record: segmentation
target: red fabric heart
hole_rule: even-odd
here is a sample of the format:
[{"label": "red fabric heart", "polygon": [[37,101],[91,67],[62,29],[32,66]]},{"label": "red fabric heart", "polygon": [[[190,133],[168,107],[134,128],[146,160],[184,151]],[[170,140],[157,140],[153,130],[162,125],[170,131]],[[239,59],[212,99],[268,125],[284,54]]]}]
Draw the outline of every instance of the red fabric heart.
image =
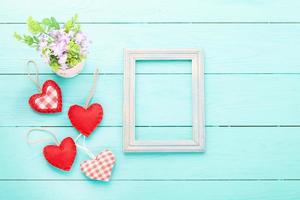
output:
[{"label": "red fabric heart", "polygon": [[103,116],[103,110],[101,105],[97,103],[93,103],[95,104],[91,104],[86,110],[84,107],[77,105],[73,105],[69,108],[68,115],[71,122],[74,127],[81,133],[87,137],[88,137],[102,120]]},{"label": "red fabric heart", "polygon": [[55,145],[48,145],[43,149],[43,153],[46,160],[53,166],[66,171],[69,171],[71,168],[75,159],[77,150],[76,151],[76,146],[74,141],[71,137],[67,137],[61,142],[59,146]]},{"label": "red fabric heart", "polygon": [[33,110],[34,110],[41,113],[54,113],[61,112],[62,110],[62,99],[61,90],[60,88],[55,81],[51,80],[47,80],[43,85],[42,89],[42,93],[32,95],[29,99],[29,104]]}]

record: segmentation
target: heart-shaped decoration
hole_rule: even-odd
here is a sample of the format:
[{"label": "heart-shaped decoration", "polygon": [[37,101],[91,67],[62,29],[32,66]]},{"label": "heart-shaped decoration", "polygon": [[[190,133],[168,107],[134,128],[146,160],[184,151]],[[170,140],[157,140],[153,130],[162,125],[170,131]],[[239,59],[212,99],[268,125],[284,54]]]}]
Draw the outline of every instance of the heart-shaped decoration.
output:
[{"label": "heart-shaped decoration", "polygon": [[59,146],[55,145],[48,145],[43,149],[43,153],[46,160],[53,166],[66,171],[69,171],[71,168],[75,159],[77,150],[76,151],[76,146],[74,141],[71,137],[67,137],[61,142]]},{"label": "heart-shaped decoration", "polygon": [[115,163],[115,157],[114,155],[111,151],[106,149],[97,155],[95,159],[85,161],[80,164],[80,168],[83,173],[88,177],[95,180],[109,181],[109,180],[111,176],[112,170]]},{"label": "heart-shaped decoration", "polygon": [[81,133],[87,137],[88,137],[102,120],[103,116],[103,110],[101,105],[97,103],[93,103],[95,104],[91,104],[86,110],[84,107],[77,105],[73,105],[69,108],[68,115],[71,122],[74,127]]},{"label": "heart-shaped decoration", "polygon": [[41,113],[54,113],[61,112],[62,110],[62,99],[61,90],[60,88],[55,81],[51,80],[47,80],[43,85],[42,89],[42,93],[32,95],[29,99],[29,104],[33,110],[34,110]]}]

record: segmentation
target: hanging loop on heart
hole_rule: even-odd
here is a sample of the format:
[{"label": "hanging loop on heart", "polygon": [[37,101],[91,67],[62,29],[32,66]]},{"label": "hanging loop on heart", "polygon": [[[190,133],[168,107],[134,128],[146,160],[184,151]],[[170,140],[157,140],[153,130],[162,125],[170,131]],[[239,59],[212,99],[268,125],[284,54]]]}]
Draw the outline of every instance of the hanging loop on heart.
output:
[{"label": "hanging loop on heart", "polygon": [[103,116],[103,110],[102,106],[98,103],[94,103],[89,105],[91,99],[94,95],[96,89],[98,73],[98,69],[95,70],[94,76],[93,85],[86,100],[86,102],[84,106],[76,105],[71,105],[68,111],[68,116],[73,126],[82,134],[87,137],[91,134],[102,120]]},{"label": "hanging loop on heart", "polygon": [[30,140],[30,137],[33,132],[43,132],[48,134],[51,135],[56,145],[59,146],[59,142],[56,136],[52,131],[44,129],[36,128],[34,129],[30,129],[27,134],[26,140],[28,144],[35,144],[39,143],[50,140],[45,138],[41,139],[35,140]]},{"label": "hanging loop on heart", "polygon": [[[87,137],[82,134],[80,134],[76,137],[75,142],[76,147],[77,147],[84,151],[91,159],[95,159],[96,156],[90,151],[86,145],[85,140],[86,138]],[[80,145],[78,144],[78,140],[79,140],[82,135],[83,137],[82,145]]]},{"label": "hanging loop on heart", "polygon": [[[39,78],[39,70],[38,66],[35,61],[31,60],[30,59],[27,63],[27,74],[29,79],[35,84],[39,91],[42,91],[42,89],[40,85]],[[30,65],[33,65],[35,68],[35,77],[33,77],[33,76],[30,69]]]},{"label": "hanging loop on heart", "polygon": [[77,152],[77,148],[74,141],[71,137],[67,137],[63,139],[60,143],[54,133],[48,130],[44,129],[37,128],[35,129],[30,129],[27,134],[27,143],[30,144],[34,144],[42,142],[47,140],[48,139],[30,140],[31,133],[36,132],[44,132],[52,136],[53,140],[55,141],[55,145],[50,144],[50,145],[45,146],[43,149],[43,154],[48,163],[55,167],[65,171],[69,171],[71,168],[73,164],[76,157]]},{"label": "hanging loop on heart", "polygon": [[93,84],[88,96],[84,105],[84,108],[87,109],[90,101],[92,98],[94,96],[97,84],[97,81],[99,73],[99,69],[97,68],[94,73]]}]

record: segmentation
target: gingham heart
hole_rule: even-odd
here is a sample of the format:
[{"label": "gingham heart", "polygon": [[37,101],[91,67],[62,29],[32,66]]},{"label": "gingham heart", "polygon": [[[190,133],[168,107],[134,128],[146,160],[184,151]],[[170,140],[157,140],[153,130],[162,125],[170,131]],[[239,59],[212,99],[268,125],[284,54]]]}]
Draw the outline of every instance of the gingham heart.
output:
[{"label": "gingham heart", "polygon": [[54,113],[61,112],[62,110],[62,99],[61,90],[55,81],[51,80],[47,80],[43,85],[42,89],[42,93],[32,95],[29,99],[29,104],[33,110],[34,110],[41,113]]},{"label": "gingham heart", "polygon": [[114,166],[115,162],[115,157],[113,153],[110,150],[106,149],[97,155],[95,159],[85,161],[80,164],[80,169],[88,178],[96,180],[109,181],[111,176],[112,170]]}]

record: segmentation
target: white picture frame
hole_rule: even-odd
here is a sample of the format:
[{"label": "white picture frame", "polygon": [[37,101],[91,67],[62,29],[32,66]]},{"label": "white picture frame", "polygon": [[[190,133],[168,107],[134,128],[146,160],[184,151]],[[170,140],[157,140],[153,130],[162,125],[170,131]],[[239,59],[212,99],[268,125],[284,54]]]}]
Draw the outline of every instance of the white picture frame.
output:
[{"label": "white picture frame", "polygon": [[[124,86],[123,130],[123,151],[126,152],[203,152],[205,149],[205,133],[204,110],[204,68],[203,55],[201,49],[149,49],[145,50],[137,49],[124,49]],[[169,141],[161,140],[136,140],[135,133],[135,69],[137,60],[191,60],[192,64],[192,107],[193,111],[192,115],[192,140],[167,140]]]}]

